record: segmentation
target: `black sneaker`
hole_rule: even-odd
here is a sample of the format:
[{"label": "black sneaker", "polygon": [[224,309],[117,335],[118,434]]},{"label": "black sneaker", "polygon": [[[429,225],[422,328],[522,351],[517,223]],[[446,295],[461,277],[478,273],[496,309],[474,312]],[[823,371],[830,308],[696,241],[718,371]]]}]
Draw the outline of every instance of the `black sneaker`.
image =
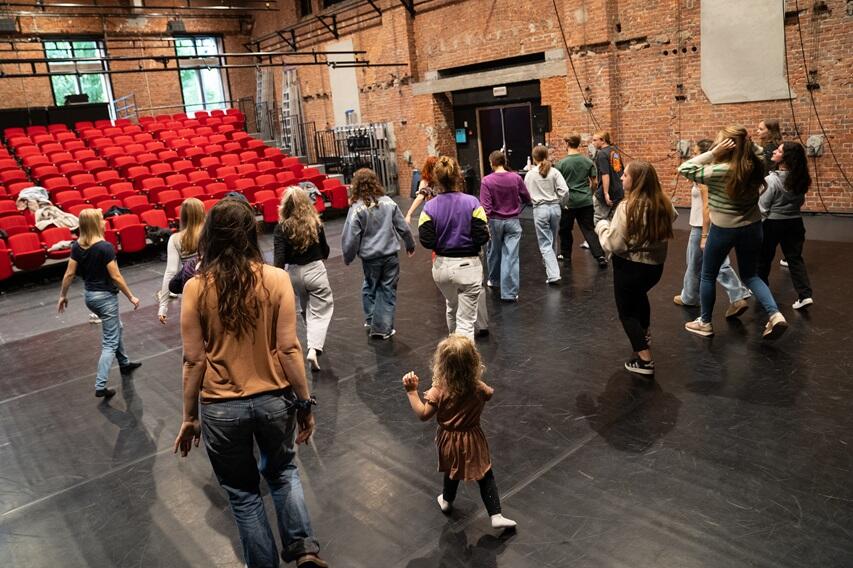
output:
[{"label": "black sneaker", "polygon": [[483,329],[478,329],[475,333],[475,337],[485,337],[489,336],[490,332],[489,329],[485,328]]},{"label": "black sneaker", "polygon": [[378,339],[382,340],[386,340],[390,339],[394,334],[395,336],[396,331],[397,330],[393,329],[388,333],[372,333],[370,334],[370,338]]},{"label": "black sneaker", "polygon": [[599,267],[603,269],[608,267],[608,263],[606,257],[602,256],[597,259]]},{"label": "black sneaker", "polygon": [[134,370],[142,366],[142,362],[130,362],[125,365],[120,365],[120,374],[129,374]]},{"label": "black sneaker", "polygon": [[654,361],[645,361],[637,357],[635,357],[624,364],[625,369],[633,373],[645,375],[654,375]]},{"label": "black sneaker", "polygon": [[107,388],[102,389],[96,389],[95,393],[95,397],[108,399],[115,395],[116,393],[115,389]]}]

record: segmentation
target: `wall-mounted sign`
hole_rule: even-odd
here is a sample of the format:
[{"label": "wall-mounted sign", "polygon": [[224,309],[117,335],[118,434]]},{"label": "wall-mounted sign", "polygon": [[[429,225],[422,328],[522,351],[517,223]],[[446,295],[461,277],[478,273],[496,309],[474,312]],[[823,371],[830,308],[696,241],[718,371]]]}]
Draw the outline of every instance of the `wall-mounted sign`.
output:
[{"label": "wall-mounted sign", "polygon": [[507,94],[507,90],[506,86],[501,86],[499,87],[494,87],[493,90],[493,96],[497,97],[506,96]]},{"label": "wall-mounted sign", "polygon": [[461,144],[467,143],[467,133],[466,129],[462,128],[455,130],[455,139],[456,143]]}]

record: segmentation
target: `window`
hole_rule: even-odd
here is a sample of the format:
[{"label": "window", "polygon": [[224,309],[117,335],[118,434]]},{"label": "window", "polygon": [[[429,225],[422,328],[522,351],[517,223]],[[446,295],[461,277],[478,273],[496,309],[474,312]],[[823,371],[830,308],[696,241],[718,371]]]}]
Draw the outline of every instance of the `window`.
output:
[{"label": "window", "polygon": [[179,60],[181,86],[183,95],[186,112],[194,112],[200,110],[224,109],[228,106],[226,102],[225,84],[221,70],[217,66],[223,64],[219,40],[213,37],[187,37],[176,39],[176,52],[178,56],[191,56],[191,58]]},{"label": "window", "polygon": [[326,8],[330,7],[330,6],[344,2],[345,0],[323,0],[323,6]]},{"label": "window", "polygon": [[306,16],[312,14],[312,0],[300,0],[299,2],[300,12],[300,16]]},{"label": "window", "polygon": [[94,40],[58,40],[44,42],[46,59],[59,59],[55,62],[48,62],[48,72],[63,74],[50,77],[55,102],[58,106],[65,104],[65,96],[70,95],[87,94],[90,102],[112,102],[112,96],[108,75],[102,72],[108,70],[107,62],[102,60],[94,61],[85,60],[105,57],[105,49],[102,41]]}]

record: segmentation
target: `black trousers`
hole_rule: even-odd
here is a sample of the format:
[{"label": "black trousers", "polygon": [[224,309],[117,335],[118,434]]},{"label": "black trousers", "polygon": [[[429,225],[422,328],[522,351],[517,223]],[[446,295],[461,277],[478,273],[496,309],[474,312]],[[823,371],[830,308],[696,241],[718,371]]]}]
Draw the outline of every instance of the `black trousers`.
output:
[{"label": "black trousers", "polygon": [[560,240],[561,246],[560,250],[566,261],[571,258],[573,242],[573,236],[572,232],[574,223],[576,221],[580,229],[590,248],[590,252],[596,259],[605,256],[597,235],[594,229],[594,209],[592,205],[591,206],[570,209],[562,208],[559,229]]},{"label": "black trousers", "polygon": [[[489,470],[478,482],[482,499],[489,515],[492,516],[501,513],[501,508],[498,490],[493,472],[490,468]],[[449,475],[445,473],[443,491],[443,497],[446,502],[454,502],[460,481],[450,479]]]},{"label": "black trousers", "polygon": [[812,297],[812,290],[804,261],[802,257],[802,251],[805,239],[805,228],[802,218],[780,220],[768,219],[763,222],[763,242],[759,257],[758,275],[764,282],[769,284],[768,280],[770,271],[775,255],[777,247],[781,245],[782,252],[788,264],[788,268],[792,282],[800,300]]},{"label": "black trousers", "polygon": [[612,260],[614,279],[614,292],[619,318],[635,352],[648,349],[647,335],[650,325],[650,306],[647,294],[660,280],[663,272],[663,265],[654,265],[635,262],[613,255]]}]

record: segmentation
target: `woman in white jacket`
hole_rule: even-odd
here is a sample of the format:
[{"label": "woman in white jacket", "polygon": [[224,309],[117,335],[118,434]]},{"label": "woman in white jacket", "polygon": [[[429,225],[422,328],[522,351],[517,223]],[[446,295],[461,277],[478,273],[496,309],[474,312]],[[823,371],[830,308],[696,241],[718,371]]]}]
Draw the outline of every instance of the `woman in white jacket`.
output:
[{"label": "woman in white jacket", "polygon": [[202,228],[205,220],[205,211],[203,203],[195,198],[188,198],[180,205],[180,231],[171,236],[167,245],[167,263],[160,291],[155,294],[159,304],[158,315],[159,320],[164,326],[167,322],[168,306],[170,298],[169,283],[174,276],[180,271],[187,260],[198,259],[198,246]]},{"label": "woman in white jacket", "polygon": [[526,174],[524,182],[530,195],[533,207],[534,224],[540,251],[542,255],[546,270],[546,283],[555,284],[561,280],[560,270],[557,259],[556,246],[561,214],[560,200],[568,191],[568,187],[562,175],[557,169],[552,167],[548,157],[548,150],[545,146],[539,145],[532,150],[532,155],[536,168],[531,170]]}]

